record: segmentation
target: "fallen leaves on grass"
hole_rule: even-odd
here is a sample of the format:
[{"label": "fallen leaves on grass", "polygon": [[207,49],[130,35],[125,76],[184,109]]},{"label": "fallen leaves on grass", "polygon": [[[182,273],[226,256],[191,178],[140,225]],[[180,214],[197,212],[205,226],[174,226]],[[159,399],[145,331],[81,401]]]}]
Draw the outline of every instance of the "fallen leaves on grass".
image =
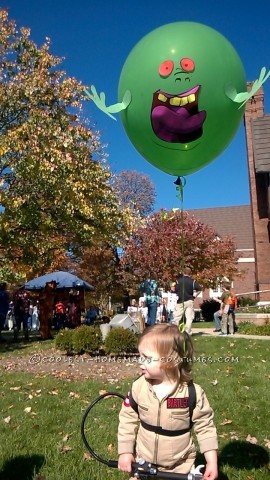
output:
[{"label": "fallen leaves on grass", "polygon": [[25,413],[30,413],[32,409],[31,407],[26,407],[24,410]]},{"label": "fallen leaves on grass", "polygon": [[104,395],[108,393],[108,391],[106,390],[100,390],[99,393],[99,395]]},{"label": "fallen leaves on grass", "polygon": [[232,422],[232,420],[228,419],[224,419],[224,420],[220,425],[224,426],[225,425],[231,424]]},{"label": "fallen leaves on grass", "polygon": [[269,450],[270,448],[270,440],[266,439],[264,439],[265,444],[265,448],[266,446]]},{"label": "fallen leaves on grass", "polygon": [[62,446],[60,450],[61,453],[66,453],[73,450],[74,449],[70,446],[66,445],[67,446]]},{"label": "fallen leaves on grass", "polygon": [[70,398],[74,398],[79,399],[80,397],[80,395],[74,392],[70,392],[69,395]]},{"label": "fallen leaves on grass", "polygon": [[246,441],[252,444],[256,445],[258,442],[257,438],[256,437],[252,437],[249,433],[247,437],[246,436]]},{"label": "fallen leaves on grass", "polygon": [[[33,374],[35,378],[39,379],[51,376],[63,379],[66,381],[86,379],[103,379],[114,385],[117,390],[121,388],[117,384],[122,380],[128,378],[132,378],[138,374],[138,366],[136,362],[111,363],[113,362],[102,363],[98,360],[91,361],[91,369],[87,361],[80,364],[80,368],[77,368],[77,364],[69,364],[67,361],[65,364],[45,363],[31,364],[30,359],[32,355],[29,355],[18,358],[12,362],[9,357],[7,360],[1,358],[1,363],[0,368],[9,371],[26,371]],[[54,348],[52,348],[47,351],[47,355],[55,356],[56,352]],[[15,391],[24,389],[24,386],[8,386]],[[26,386],[33,387],[33,382],[29,382]],[[34,397],[36,396],[33,391],[27,392]],[[57,395],[58,393],[54,393],[50,392],[51,395]],[[41,393],[41,389],[40,392],[35,393]]]},{"label": "fallen leaves on grass", "polygon": [[216,379],[212,381],[211,380],[211,384],[215,386],[216,385],[218,384],[218,380]]},{"label": "fallen leaves on grass", "polygon": [[83,460],[88,461],[90,461],[95,460],[93,458],[89,453],[85,452],[84,452],[83,456]]},{"label": "fallen leaves on grass", "polygon": [[7,416],[9,417],[4,418],[4,422],[8,424],[10,423],[11,417],[12,416]]}]

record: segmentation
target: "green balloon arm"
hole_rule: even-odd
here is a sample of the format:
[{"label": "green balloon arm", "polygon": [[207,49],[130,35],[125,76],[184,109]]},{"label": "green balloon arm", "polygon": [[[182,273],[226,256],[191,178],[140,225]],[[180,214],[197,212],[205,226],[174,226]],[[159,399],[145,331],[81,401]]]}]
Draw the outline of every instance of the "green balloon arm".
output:
[{"label": "green balloon arm", "polygon": [[124,97],[122,102],[112,105],[107,107],[105,101],[105,93],[101,92],[99,96],[97,92],[96,89],[93,85],[90,87],[91,93],[86,89],[84,89],[84,91],[88,98],[92,100],[98,108],[110,117],[115,120],[117,119],[110,113],[117,113],[127,108],[131,101],[131,92],[128,90],[125,92]]},{"label": "green balloon arm", "polygon": [[264,66],[261,70],[260,74],[259,79],[255,80],[250,91],[248,92],[244,92],[238,93],[233,85],[229,85],[225,87],[225,93],[233,102],[242,104],[239,107],[239,108],[243,107],[248,100],[254,95],[270,76],[270,70],[266,75],[266,69]]},{"label": "green balloon arm", "polygon": [[124,95],[123,100],[122,102],[112,105],[107,108],[108,112],[113,113],[117,113],[127,108],[129,105],[131,101],[131,92],[128,90],[127,90]]}]

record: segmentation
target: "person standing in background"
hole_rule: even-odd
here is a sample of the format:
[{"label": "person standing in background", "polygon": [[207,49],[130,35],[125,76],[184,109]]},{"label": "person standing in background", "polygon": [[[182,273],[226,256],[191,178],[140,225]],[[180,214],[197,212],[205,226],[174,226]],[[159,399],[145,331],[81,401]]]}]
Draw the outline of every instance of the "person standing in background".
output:
[{"label": "person standing in background", "polygon": [[233,322],[234,334],[237,330],[236,319],[235,314],[235,310],[236,310],[238,305],[237,300],[237,298],[234,291],[231,288],[231,297],[229,300],[229,314],[233,315],[232,316]]},{"label": "person standing in background", "polygon": [[146,294],[146,305],[148,308],[148,313],[147,326],[156,324],[157,309],[161,299],[159,295],[157,282],[155,279],[151,279],[147,287]]},{"label": "person standing in background", "polygon": [[32,330],[35,331],[39,330],[39,319],[38,308],[37,303],[34,303],[33,307],[32,318]]},{"label": "person standing in background", "polygon": [[6,282],[2,282],[1,284],[0,282],[0,342],[4,342],[5,340],[2,336],[1,332],[4,328],[5,322],[6,324],[7,312],[8,314],[10,300],[9,299],[9,295],[7,291],[7,286]]},{"label": "person standing in background", "polygon": [[12,300],[9,304],[9,309],[7,315],[7,326],[9,331],[13,331],[12,330],[14,327],[14,304]]},{"label": "person standing in background", "polygon": [[137,318],[138,311],[138,307],[137,304],[136,299],[132,299],[131,303],[132,304],[128,307],[127,312],[132,318]]},{"label": "person standing in background", "polygon": [[185,318],[185,331],[190,335],[192,335],[191,327],[195,316],[194,305],[194,300],[199,294],[202,290],[202,288],[194,279],[190,277],[191,271],[190,267],[186,266],[184,269],[184,273],[179,277],[176,283],[176,293],[178,297],[177,304],[175,310],[174,319],[174,323],[179,326],[184,316]]},{"label": "person standing in background", "polygon": [[[221,332],[221,323],[222,317],[221,308],[221,300],[219,297],[215,296],[214,298],[213,296],[213,301],[217,302],[216,303],[216,310],[213,315],[215,326],[214,332]],[[218,305],[219,303],[220,305]]]},{"label": "person standing in background", "polygon": [[57,331],[64,328],[64,326],[66,319],[66,309],[65,305],[61,299],[59,298],[58,297],[56,303],[54,307],[54,311],[55,327]]},{"label": "person standing in background", "polygon": [[229,334],[234,336],[234,329],[235,315],[234,311],[236,302],[236,298],[234,294],[230,291],[230,284],[224,284],[223,288],[223,292],[221,298],[221,307],[219,312],[222,316],[221,327],[222,331],[220,335],[223,336],[227,336],[229,327]]},{"label": "person standing in background", "polygon": [[168,314],[167,303],[167,299],[162,297],[160,305],[158,307],[157,317],[157,321],[160,323],[167,323],[168,321]]},{"label": "person standing in background", "polygon": [[94,325],[96,321],[98,316],[98,312],[96,308],[92,305],[91,304],[88,310],[87,309],[85,320],[85,324],[89,326]]},{"label": "person standing in background", "polygon": [[148,314],[148,308],[146,307],[144,299],[142,300],[141,298],[139,305],[138,311],[138,315],[140,323],[140,326],[141,332],[143,331],[147,322]]},{"label": "person standing in background", "polygon": [[14,337],[15,342],[18,338],[19,333],[21,329],[21,325],[23,325],[24,338],[26,342],[29,340],[28,319],[29,315],[30,301],[28,293],[21,286],[16,292],[14,296],[14,316],[15,318]]},{"label": "person standing in background", "polygon": [[176,282],[169,282],[170,291],[167,294],[167,303],[168,315],[168,319],[169,323],[174,323],[174,312],[176,307],[177,301],[177,295],[175,291],[176,287]]}]

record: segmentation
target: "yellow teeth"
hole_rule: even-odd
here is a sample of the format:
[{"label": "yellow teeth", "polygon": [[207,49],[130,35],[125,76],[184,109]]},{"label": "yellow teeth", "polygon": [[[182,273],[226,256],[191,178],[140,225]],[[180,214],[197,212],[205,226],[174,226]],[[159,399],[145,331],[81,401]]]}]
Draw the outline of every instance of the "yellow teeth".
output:
[{"label": "yellow teeth", "polygon": [[[191,94],[185,97],[173,97],[169,99],[169,101],[170,105],[175,106],[184,106],[188,104],[188,103],[192,103],[195,102],[196,96],[195,98],[195,94]],[[158,95],[158,100],[164,103],[168,102],[167,101],[167,97],[165,95],[161,94]]]},{"label": "yellow teeth", "polygon": [[165,103],[167,100],[167,96],[166,98],[163,94],[159,94],[158,96],[158,100],[159,100]]},{"label": "yellow teeth", "polygon": [[192,103],[195,102],[195,94],[191,94],[185,97],[172,97],[169,102],[171,106],[184,106],[188,104],[188,103]]}]

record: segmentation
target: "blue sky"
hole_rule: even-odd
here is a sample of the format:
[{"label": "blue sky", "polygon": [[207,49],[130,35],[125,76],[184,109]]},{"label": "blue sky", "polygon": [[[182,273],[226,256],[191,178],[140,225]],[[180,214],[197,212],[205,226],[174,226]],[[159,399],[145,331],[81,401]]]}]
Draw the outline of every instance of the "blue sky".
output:
[{"label": "blue sky", "polygon": [[[217,30],[229,40],[237,51],[245,68],[247,80],[252,81],[258,77],[261,67],[265,66],[270,70],[270,32],[269,28],[270,8],[270,0],[258,0],[251,9],[246,0],[228,0],[224,2],[216,0],[195,0],[191,1],[171,0],[75,0],[0,0],[1,7],[8,8],[10,17],[16,20],[18,26],[25,26],[31,28],[31,38],[40,46],[46,37],[50,37],[52,44],[52,53],[64,58],[63,67],[69,76],[74,76],[87,85],[94,84],[99,92],[105,91],[108,105],[116,103],[119,77],[124,63],[132,48],[147,34],[157,27],[176,21],[193,21],[207,25]],[[224,152],[209,165],[191,175],[186,176],[187,182],[184,191],[184,209],[190,209],[249,204],[250,200],[244,127],[242,122],[241,126],[233,140]],[[112,170],[116,172],[129,169],[145,173],[149,175],[156,188],[157,198],[155,209],[179,207],[174,182],[176,178],[163,172],[149,164],[135,149],[126,135],[119,116],[116,123],[97,109],[91,101],[85,104],[85,114],[101,133],[102,143],[107,145],[108,160]],[[265,102],[265,113],[270,114],[270,79],[264,84]]]}]

